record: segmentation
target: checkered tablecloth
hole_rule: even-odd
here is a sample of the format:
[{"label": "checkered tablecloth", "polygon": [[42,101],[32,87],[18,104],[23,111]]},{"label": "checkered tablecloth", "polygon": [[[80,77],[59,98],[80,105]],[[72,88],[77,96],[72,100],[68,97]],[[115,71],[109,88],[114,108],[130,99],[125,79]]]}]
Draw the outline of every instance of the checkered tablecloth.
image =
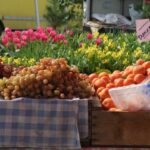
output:
[{"label": "checkered tablecloth", "polygon": [[20,147],[45,148],[54,149],[54,148],[67,150],[70,149],[81,149],[80,142],[80,138],[84,138],[88,136],[88,101],[85,99],[80,100],[78,99],[69,100],[51,99],[35,99],[23,98],[19,98],[11,101],[0,100],[0,147]]}]

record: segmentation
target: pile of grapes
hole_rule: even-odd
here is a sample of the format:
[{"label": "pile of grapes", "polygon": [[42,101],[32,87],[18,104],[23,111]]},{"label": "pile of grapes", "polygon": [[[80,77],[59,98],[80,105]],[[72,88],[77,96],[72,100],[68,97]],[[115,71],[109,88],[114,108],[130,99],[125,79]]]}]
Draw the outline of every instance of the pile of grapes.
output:
[{"label": "pile of grapes", "polygon": [[13,70],[15,67],[11,65],[5,64],[1,61],[3,60],[0,60],[0,78],[6,77],[10,77],[12,74]]},{"label": "pile of grapes", "polygon": [[6,100],[10,100],[19,97],[42,98],[58,98],[63,99],[67,98],[71,99],[75,97],[82,98],[87,98],[94,95],[95,93],[94,89],[91,86],[88,81],[88,77],[84,74],[80,74],[75,66],[72,67],[68,65],[66,60],[63,58],[56,59],[48,58],[42,58],[35,66],[29,67],[25,67],[21,69],[13,69],[12,74],[9,78],[3,77],[0,81],[0,96]]}]

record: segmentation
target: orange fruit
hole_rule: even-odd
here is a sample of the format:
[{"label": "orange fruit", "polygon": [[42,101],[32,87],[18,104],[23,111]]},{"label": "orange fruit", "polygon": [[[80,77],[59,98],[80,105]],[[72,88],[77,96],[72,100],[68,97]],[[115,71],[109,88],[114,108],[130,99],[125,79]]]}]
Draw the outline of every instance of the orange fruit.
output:
[{"label": "orange fruit", "polygon": [[106,86],[106,88],[110,89],[115,87],[115,84],[113,83],[108,83]]},{"label": "orange fruit", "polygon": [[134,78],[134,82],[137,84],[141,83],[143,80],[144,82],[145,76],[142,74],[136,74]]},{"label": "orange fruit", "polygon": [[105,80],[107,83],[111,81],[110,80],[109,76],[102,76],[101,79]]},{"label": "orange fruit", "polygon": [[123,71],[122,76],[125,77],[132,73],[133,71],[133,66],[129,66]]},{"label": "orange fruit", "polygon": [[105,98],[106,98],[110,97],[108,90],[110,89],[106,88],[104,89],[100,92],[98,94],[101,99],[102,102]]},{"label": "orange fruit", "polygon": [[109,77],[112,82],[116,79],[116,76],[114,74],[110,74]]},{"label": "orange fruit", "polygon": [[126,86],[133,84],[134,84],[134,80],[130,78],[128,78],[123,81],[123,85]]},{"label": "orange fruit", "polygon": [[104,89],[106,89],[104,87],[100,87],[96,90],[97,94],[103,90]]},{"label": "orange fruit", "polygon": [[141,65],[146,69],[150,68],[150,61],[148,61],[144,63]]},{"label": "orange fruit", "polygon": [[122,78],[118,78],[114,80],[114,83],[116,87],[120,87],[124,85],[123,84],[124,79]]},{"label": "orange fruit", "polygon": [[103,79],[97,79],[94,83],[94,87],[97,88],[102,87],[106,87],[107,82]]},{"label": "orange fruit", "polygon": [[102,103],[103,106],[108,109],[113,108],[115,108],[115,105],[111,98],[105,98]]},{"label": "orange fruit", "polygon": [[112,82],[116,79],[122,77],[122,73],[117,72],[119,73],[116,72],[114,73],[109,75],[110,81]]},{"label": "orange fruit", "polygon": [[148,68],[147,71],[147,75],[150,76],[150,68]]},{"label": "orange fruit", "polygon": [[88,77],[90,82],[95,78],[99,77],[98,76],[98,74],[94,73],[90,74]]},{"label": "orange fruit", "polygon": [[95,81],[99,78],[95,78],[91,81],[92,85],[94,85]]},{"label": "orange fruit", "polygon": [[145,62],[144,61],[143,59],[139,59],[136,61],[136,65],[141,65]]},{"label": "orange fruit", "polygon": [[127,78],[128,79],[132,79],[133,81],[135,74],[132,73],[128,75]]},{"label": "orange fruit", "polygon": [[116,70],[112,73],[115,74],[117,78],[122,77],[122,72],[118,70]]},{"label": "orange fruit", "polygon": [[146,69],[141,65],[136,65],[138,66],[134,66],[133,69],[133,74],[143,74],[143,76],[146,72]]},{"label": "orange fruit", "polygon": [[99,73],[98,77],[100,78],[104,76],[108,76],[108,73],[106,72],[103,72]]}]

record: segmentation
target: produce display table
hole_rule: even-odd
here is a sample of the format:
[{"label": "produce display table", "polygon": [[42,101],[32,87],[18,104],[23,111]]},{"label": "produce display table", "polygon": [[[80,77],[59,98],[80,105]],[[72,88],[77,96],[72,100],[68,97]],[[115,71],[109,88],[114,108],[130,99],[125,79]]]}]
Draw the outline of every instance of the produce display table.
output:
[{"label": "produce display table", "polygon": [[23,98],[19,98],[11,101],[0,100],[0,148],[3,149],[16,148],[20,149],[29,148],[35,149],[37,148],[41,150],[50,149],[54,150],[57,149],[65,150],[70,149],[80,149],[81,147],[80,143],[80,139],[84,138],[88,136],[88,101],[85,99],[62,100],[58,99],[35,99]]}]

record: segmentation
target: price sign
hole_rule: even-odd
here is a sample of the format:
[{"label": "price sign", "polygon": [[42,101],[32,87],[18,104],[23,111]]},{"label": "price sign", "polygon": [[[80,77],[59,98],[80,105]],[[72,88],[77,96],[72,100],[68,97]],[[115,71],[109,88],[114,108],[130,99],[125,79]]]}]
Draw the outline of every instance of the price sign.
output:
[{"label": "price sign", "polygon": [[150,41],[150,19],[139,19],[141,20],[136,20],[136,31],[137,37],[140,43],[141,42]]}]

